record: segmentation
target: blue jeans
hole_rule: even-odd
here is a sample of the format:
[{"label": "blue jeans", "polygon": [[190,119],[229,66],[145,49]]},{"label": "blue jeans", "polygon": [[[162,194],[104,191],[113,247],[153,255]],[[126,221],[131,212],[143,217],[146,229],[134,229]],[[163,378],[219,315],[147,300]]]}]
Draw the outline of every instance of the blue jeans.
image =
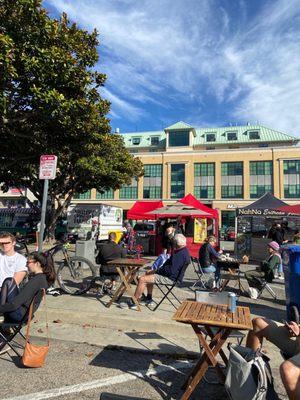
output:
[{"label": "blue jeans", "polygon": [[217,286],[219,286],[220,282],[220,268],[216,267],[216,266],[212,264],[207,267],[203,268],[202,269],[204,273],[215,273],[215,281]]},{"label": "blue jeans", "polygon": [[[14,279],[15,278],[8,278],[3,281],[3,283],[0,292],[0,301],[1,305],[12,302],[14,299],[19,293],[19,288],[16,283]],[[18,309],[4,314],[11,320],[19,322],[23,317],[22,309],[20,306]]]}]

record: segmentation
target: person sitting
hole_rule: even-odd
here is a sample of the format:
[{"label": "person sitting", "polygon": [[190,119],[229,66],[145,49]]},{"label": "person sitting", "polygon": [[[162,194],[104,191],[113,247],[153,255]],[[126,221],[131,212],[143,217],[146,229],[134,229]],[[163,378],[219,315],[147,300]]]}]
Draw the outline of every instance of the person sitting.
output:
[{"label": "person sitting", "polygon": [[[139,282],[134,295],[139,302],[143,294],[146,287],[147,287],[147,294],[142,300],[141,304],[149,305],[153,305],[152,295],[153,287],[153,283],[164,284],[173,284],[176,279],[182,282],[184,270],[183,272],[182,269],[185,265],[190,263],[190,255],[186,247],[186,239],[184,235],[180,234],[176,234],[173,241],[174,243],[174,252],[170,258],[156,271],[151,270],[144,275],[139,278]],[[137,307],[132,300],[129,304],[130,309],[137,309]]]},{"label": "person sitting", "polygon": [[268,260],[262,261],[261,266],[255,270],[245,271],[245,277],[248,283],[249,287],[249,291],[250,297],[256,299],[258,296],[258,290],[261,286],[260,279],[256,278],[262,278],[271,283],[274,278],[274,270],[279,267],[282,263],[281,257],[279,252],[280,248],[279,244],[274,241],[267,244],[269,255]]},{"label": "person sitting", "polygon": [[280,372],[283,384],[290,400],[296,400],[300,399],[300,329],[298,324],[292,321],[286,324],[282,324],[261,317],[253,318],[253,330],[249,331],[247,338],[246,346],[256,351],[262,346],[264,337],[271,342],[281,350],[288,359],[280,365]]},{"label": "person sitting", "polygon": [[[3,283],[0,295],[0,315],[4,315],[4,320],[8,322],[17,322],[21,321],[26,313],[35,294],[37,294],[40,289],[47,289],[55,282],[55,273],[53,265],[52,258],[37,252],[34,252],[28,255],[27,264],[29,271],[29,277],[28,281],[20,291],[20,293],[17,289],[11,290],[11,281],[15,278],[7,278]],[[2,354],[4,349],[1,349],[1,340],[0,342],[0,348]]]},{"label": "person sitting", "polygon": [[206,239],[204,244],[200,247],[199,252],[199,262],[202,269],[204,273],[215,273],[215,285],[219,286],[220,280],[220,269],[216,265],[216,260],[221,257],[222,251],[218,252],[215,249],[217,244],[217,240],[215,236],[208,236]]},{"label": "person sitting", "polygon": [[96,258],[96,263],[101,264],[101,268],[100,275],[108,275],[111,279],[111,285],[110,289],[113,290],[115,289],[115,285],[116,277],[119,276],[115,266],[106,266],[107,262],[115,259],[122,258],[126,258],[127,250],[123,248],[116,243],[116,239],[117,237],[115,232],[109,232],[108,242],[101,244],[99,250],[98,254]]}]

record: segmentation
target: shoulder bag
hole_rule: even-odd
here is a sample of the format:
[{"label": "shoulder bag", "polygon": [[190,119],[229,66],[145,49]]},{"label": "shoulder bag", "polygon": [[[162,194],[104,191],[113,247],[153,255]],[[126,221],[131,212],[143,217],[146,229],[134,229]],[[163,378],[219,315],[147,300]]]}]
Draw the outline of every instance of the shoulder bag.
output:
[{"label": "shoulder bag", "polygon": [[43,302],[45,307],[46,319],[47,343],[47,345],[41,346],[42,345],[37,345],[30,343],[29,338],[30,327],[33,311],[33,307],[34,301],[32,301],[30,307],[25,339],[25,343],[24,352],[22,358],[22,362],[24,366],[34,368],[42,367],[45,361],[47,354],[49,350],[50,343],[49,338],[49,331],[47,315],[46,298],[45,294],[45,290],[43,290]]}]

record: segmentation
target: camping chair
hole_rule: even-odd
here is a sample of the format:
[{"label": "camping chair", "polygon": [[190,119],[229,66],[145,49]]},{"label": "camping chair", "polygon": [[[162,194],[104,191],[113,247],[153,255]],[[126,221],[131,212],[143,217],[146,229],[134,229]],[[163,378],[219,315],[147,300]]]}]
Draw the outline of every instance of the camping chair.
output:
[{"label": "camping chair", "polygon": [[[174,287],[181,283],[183,281],[179,280],[182,274],[182,279],[183,279],[186,270],[189,264],[190,263],[185,263],[182,267],[179,271],[179,272],[175,281],[171,284],[167,284],[155,283],[155,285],[160,291],[163,295],[162,299],[160,300],[152,310],[153,311],[155,311],[161,304],[166,298],[176,310],[179,307],[174,304],[174,303],[169,296],[170,295],[179,303],[177,304],[181,304],[181,302],[178,298],[173,292]],[[167,288],[165,289],[167,290],[163,290],[163,287]]]},{"label": "camping chair", "polygon": [[0,352],[7,344],[13,352],[19,357],[21,356],[17,349],[23,349],[23,346],[18,343],[14,338],[18,335],[22,337],[25,341],[25,337],[21,331],[21,330],[28,322],[28,317],[30,306],[34,302],[33,309],[33,314],[35,313],[39,306],[41,302],[43,295],[43,290],[39,290],[33,297],[30,304],[27,309],[21,321],[14,321],[10,320],[5,317],[4,322],[0,323]]},{"label": "camping chair", "polygon": [[[214,274],[210,272],[209,273],[205,273],[202,268],[200,264],[199,259],[195,257],[191,257],[191,262],[193,266],[195,274],[197,275],[198,279],[192,286],[193,289],[196,286],[200,286],[204,289],[205,289],[209,288],[207,286],[209,279],[210,275],[214,281]],[[204,276],[207,275],[207,277]]]},{"label": "camping chair", "polygon": [[277,300],[277,298],[276,294],[265,279],[264,278],[254,277],[255,281],[258,283],[259,287],[257,288],[258,292],[258,296],[257,299],[259,299],[265,289],[269,292],[270,295],[276,300]]}]

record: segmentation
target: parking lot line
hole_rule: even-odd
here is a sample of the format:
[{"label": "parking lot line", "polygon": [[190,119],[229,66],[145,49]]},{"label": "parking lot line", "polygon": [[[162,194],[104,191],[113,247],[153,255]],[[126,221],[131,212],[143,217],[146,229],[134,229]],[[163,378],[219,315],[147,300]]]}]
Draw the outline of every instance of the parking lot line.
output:
[{"label": "parking lot line", "polygon": [[118,375],[107,378],[92,381],[78,384],[74,385],[66,386],[59,388],[46,390],[39,392],[7,398],[4,400],[40,400],[53,398],[62,396],[64,395],[78,393],[89,390],[123,383],[134,380],[140,378],[144,378],[151,375],[157,375],[164,372],[174,371],[178,371],[182,369],[191,368],[193,363],[186,361],[182,361],[167,365],[163,364],[155,368],[149,368],[148,370],[136,371],[131,372]]}]

